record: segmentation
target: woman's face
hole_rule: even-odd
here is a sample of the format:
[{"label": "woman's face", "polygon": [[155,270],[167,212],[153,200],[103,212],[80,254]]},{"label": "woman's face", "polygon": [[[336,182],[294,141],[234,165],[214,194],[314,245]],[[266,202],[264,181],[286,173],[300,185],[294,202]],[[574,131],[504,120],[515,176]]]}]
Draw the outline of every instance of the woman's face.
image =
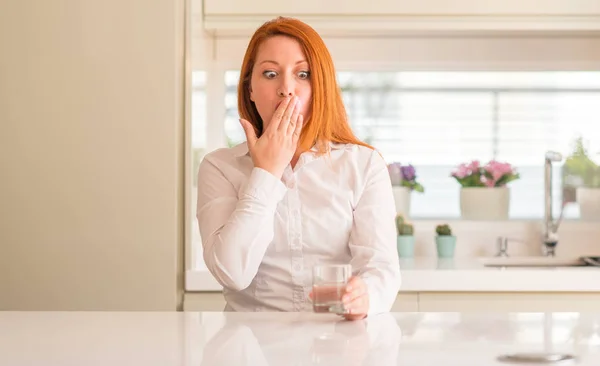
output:
[{"label": "woman's face", "polygon": [[265,41],[259,46],[250,81],[250,98],[255,104],[264,124],[263,130],[267,128],[276,109],[286,96],[297,96],[300,100],[300,113],[307,121],[310,107],[312,89],[310,79],[310,72],[308,63],[300,45],[295,39],[285,36],[273,36]]}]

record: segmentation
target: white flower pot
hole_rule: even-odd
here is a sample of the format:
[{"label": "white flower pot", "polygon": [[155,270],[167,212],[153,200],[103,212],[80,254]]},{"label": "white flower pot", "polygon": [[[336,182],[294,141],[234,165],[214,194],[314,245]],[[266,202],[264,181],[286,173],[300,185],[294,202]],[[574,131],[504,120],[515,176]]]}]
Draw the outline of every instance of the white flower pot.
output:
[{"label": "white flower pot", "polygon": [[411,191],[409,188],[400,186],[393,186],[392,188],[396,210],[397,213],[402,215],[408,218],[410,213],[411,195]]},{"label": "white flower pot", "polygon": [[461,217],[466,220],[507,220],[509,214],[510,192],[509,187],[463,187],[460,192],[460,203]]},{"label": "white flower pot", "polygon": [[594,188],[578,187],[576,195],[580,210],[580,219],[585,220],[600,220],[600,188]]}]

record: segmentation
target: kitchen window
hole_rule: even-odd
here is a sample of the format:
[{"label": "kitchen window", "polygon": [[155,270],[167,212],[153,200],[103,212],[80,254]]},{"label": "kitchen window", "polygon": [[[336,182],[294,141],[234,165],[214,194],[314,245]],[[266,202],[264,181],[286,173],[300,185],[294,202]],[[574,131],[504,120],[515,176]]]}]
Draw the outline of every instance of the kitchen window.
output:
[{"label": "kitchen window", "polygon": [[[411,215],[414,220],[459,218],[459,184],[448,176],[456,164],[473,159],[484,161],[494,158],[514,164],[521,173],[521,179],[511,183],[511,203],[510,218],[517,220],[541,220],[543,216],[543,158],[546,150],[557,150],[564,154],[569,153],[573,140],[583,134],[592,153],[600,153],[600,72],[372,72],[344,70],[337,74],[352,127],[358,136],[380,150],[388,162],[397,161],[414,164],[420,181],[425,187],[425,194],[413,193]],[[197,167],[205,153],[217,147],[233,146],[246,140],[238,121],[237,104],[237,86],[239,71],[218,69],[216,73],[198,71],[193,73],[191,116],[191,152],[188,198],[191,196],[187,230],[190,267],[197,271],[207,271],[201,253],[201,240],[195,215],[196,211]],[[553,193],[555,216],[559,213],[562,192],[557,188]],[[579,218],[577,204],[565,211],[565,218]],[[554,169],[555,188],[560,186],[560,169]],[[216,143],[210,133],[219,137]],[[594,155],[599,163],[600,155]]]},{"label": "kitchen window", "polygon": [[[448,175],[456,165],[475,159],[485,162],[491,159],[506,161],[516,166],[521,174],[521,179],[510,183],[511,193],[510,219],[539,219],[543,218],[544,155],[547,150],[555,150],[567,155],[576,137],[582,134],[600,163],[600,72],[372,72],[340,71],[338,78],[352,127],[358,137],[380,150],[387,161],[415,165],[420,182],[425,186],[425,194],[412,194],[411,215],[413,219],[434,219],[459,218],[459,184]],[[237,91],[238,71],[226,71],[225,76],[226,89],[225,102],[225,131],[228,146],[232,146],[245,140],[244,132],[239,125],[237,110]],[[559,214],[562,194],[558,188],[553,191],[555,215]],[[565,218],[578,218],[578,208],[574,205],[565,211]],[[556,164],[554,177],[555,187],[560,187],[560,164]]]}]

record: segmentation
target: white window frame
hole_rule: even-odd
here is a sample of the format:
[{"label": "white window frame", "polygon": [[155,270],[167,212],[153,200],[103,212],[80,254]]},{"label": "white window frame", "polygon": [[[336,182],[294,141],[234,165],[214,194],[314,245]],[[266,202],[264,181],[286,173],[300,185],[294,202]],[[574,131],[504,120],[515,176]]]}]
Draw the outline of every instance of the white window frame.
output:
[{"label": "white window frame", "polygon": [[[336,71],[395,71],[399,69],[415,71],[534,71],[549,70],[587,71],[597,69],[600,61],[600,37],[593,38],[589,43],[585,43],[586,37],[579,39],[565,40],[567,50],[556,46],[551,40],[541,53],[539,59],[534,61],[483,61],[479,60],[463,62],[449,61],[440,59],[430,60],[420,60],[408,57],[390,58],[396,53],[388,47],[383,47],[389,40],[352,39],[344,38],[326,40],[334,56]],[[195,251],[201,248],[193,248],[191,233],[192,206],[196,203],[191,201],[191,174],[197,174],[191,170],[191,105],[191,78],[192,64],[200,65],[207,73],[206,89],[207,93],[207,151],[226,146],[225,129],[225,71],[240,69],[244,51],[249,39],[207,39],[208,46],[203,49],[213,51],[196,64],[191,59],[191,37],[187,36],[185,46],[186,50],[185,85],[185,171],[184,194],[185,220],[184,227],[185,249],[185,291],[221,291],[222,288],[208,271],[195,269],[194,259],[200,254]],[[360,61],[350,61],[356,53],[356,42],[364,42],[365,48],[360,54],[369,54],[375,59]],[[427,42],[426,39],[399,37],[397,43],[419,48],[418,42]],[[569,53],[571,58],[566,62],[561,58],[554,59],[547,56],[553,52]],[[186,25],[186,34],[190,36],[190,20]],[[421,57],[425,57],[429,54],[421,51]],[[512,219],[518,221],[530,222],[531,220]],[[405,52],[410,54],[411,50],[408,46]],[[465,42],[465,48],[470,46],[470,42]],[[551,48],[560,48],[559,52]],[[502,49],[493,51],[502,53]],[[432,220],[419,220],[425,222]]]}]

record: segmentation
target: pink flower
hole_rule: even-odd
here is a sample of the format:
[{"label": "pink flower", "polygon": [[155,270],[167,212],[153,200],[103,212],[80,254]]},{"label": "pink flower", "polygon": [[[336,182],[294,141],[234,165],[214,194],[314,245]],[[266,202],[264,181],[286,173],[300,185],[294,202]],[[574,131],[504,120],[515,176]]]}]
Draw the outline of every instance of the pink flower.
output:
[{"label": "pink flower", "polygon": [[519,173],[509,163],[505,163],[493,160],[482,167],[478,160],[474,160],[469,163],[465,164],[465,163],[458,165],[451,174],[452,177],[456,178],[462,187],[501,187],[512,181],[520,178]]},{"label": "pink flower", "polygon": [[480,162],[477,160],[475,160],[471,162],[468,167],[472,172],[479,170],[480,166]]},{"label": "pink flower", "polygon": [[471,169],[466,165],[464,164],[460,164],[452,174],[452,176],[454,176],[460,179],[462,179],[468,176],[473,173],[472,172]]},{"label": "pink flower", "polygon": [[482,182],[488,187],[494,187],[496,182],[492,180],[487,179],[484,177],[482,177]]},{"label": "pink flower", "polygon": [[479,171],[480,167],[480,165],[479,161],[475,160],[468,164],[460,164],[451,175],[457,178],[462,179],[471,175]]},{"label": "pink flower", "polygon": [[484,168],[492,177],[494,181],[497,181],[505,175],[513,173],[513,167],[508,163],[504,163],[493,160],[487,164]]}]

